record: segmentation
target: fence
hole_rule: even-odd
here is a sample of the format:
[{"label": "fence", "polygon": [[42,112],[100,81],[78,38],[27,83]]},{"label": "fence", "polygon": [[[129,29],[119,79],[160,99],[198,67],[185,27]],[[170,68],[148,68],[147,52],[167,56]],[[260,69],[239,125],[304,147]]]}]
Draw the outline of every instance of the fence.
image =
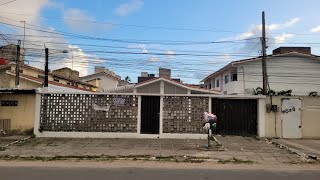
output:
[{"label": "fence", "polygon": [[[37,94],[36,101],[36,109],[35,134],[40,137],[86,137],[135,138],[145,137],[148,138],[206,138],[205,131],[203,130],[202,117],[203,112],[212,110],[212,106],[211,102],[212,98],[239,98],[239,96],[200,95],[172,95],[150,94],[139,94],[129,93],[125,94],[105,93],[61,93],[43,93]],[[156,96],[160,98],[154,103],[159,103],[158,110],[152,113],[142,113],[146,111],[153,111],[151,107],[145,108],[141,107],[141,103],[146,96]],[[143,134],[141,128],[147,121],[159,124],[153,127],[159,128],[156,134]],[[259,103],[259,110],[264,104],[264,97],[251,96],[253,97],[240,97],[243,98],[260,99],[262,103]],[[260,116],[257,121],[263,121],[265,116]],[[262,122],[259,130],[264,126]],[[148,118],[148,114],[153,115]]]}]

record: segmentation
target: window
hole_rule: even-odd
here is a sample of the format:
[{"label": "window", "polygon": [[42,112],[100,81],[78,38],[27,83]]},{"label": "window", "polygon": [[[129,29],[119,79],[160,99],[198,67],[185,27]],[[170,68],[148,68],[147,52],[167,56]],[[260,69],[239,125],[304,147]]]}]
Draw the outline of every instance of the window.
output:
[{"label": "window", "polygon": [[59,79],[54,79],[55,82],[59,82]]},{"label": "window", "polygon": [[216,87],[219,87],[219,79],[217,79],[216,82]]},{"label": "window", "polygon": [[231,79],[231,81],[237,81],[237,74],[232,74]]},{"label": "window", "polygon": [[71,85],[71,83],[69,82],[66,83],[69,85]]},{"label": "window", "polygon": [[20,73],[23,73],[23,70],[19,70]]},{"label": "window", "polygon": [[226,85],[229,81],[229,75],[225,75],[225,83]]}]

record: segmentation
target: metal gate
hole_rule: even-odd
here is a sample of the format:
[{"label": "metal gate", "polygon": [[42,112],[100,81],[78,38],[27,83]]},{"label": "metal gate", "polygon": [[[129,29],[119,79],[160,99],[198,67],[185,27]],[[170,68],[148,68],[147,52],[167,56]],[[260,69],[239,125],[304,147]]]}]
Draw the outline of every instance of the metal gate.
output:
[{"label": "metal gate", "polygon": [[159,127],[160,105],[160,97],[156,96],[142,96],[141,107],[141,134],[159,134]]},{"label": "metal gate", "polygon": [[218,123],[217,130],[218,134],[231,135],[252,136],[257,134],[257,100],[253,99],[220,99],[212,98],[212,112],[217,115],[218,119]]}]

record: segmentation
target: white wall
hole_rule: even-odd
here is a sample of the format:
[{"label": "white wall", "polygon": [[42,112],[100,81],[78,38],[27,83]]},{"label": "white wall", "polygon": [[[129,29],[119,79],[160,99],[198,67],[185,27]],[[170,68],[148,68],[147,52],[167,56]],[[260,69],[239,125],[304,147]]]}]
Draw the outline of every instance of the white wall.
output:
[{"label": "white wall", "polygon": [[[308,95],[310,91],[315,91],[320,92],[320,59],[314,59],[306,57],[268,57],[267,62],[267,72],[268,72],[270,88],[276,91],[287,90],[292,89],[292,94],[297,95]],[[255,89],[258,87],[262,87],[262,68],[261,61],[253,61],[238,65],[238,81],[242,83],[239,83],[239,89]],[[244,81],[246,82],[243,83],[243,71],[244,73]]]},{"label": "white wall", "polygon": [[84,78],[81,78],[81,81],[85,82],[86,81],[91,81],[89,80],[100,78],[99,85],[99,92],[106,92],[107,89],[110,89],[118,87],[119,81],[117,80],[116,79],[104,74],[97,74],[97,75]]}]

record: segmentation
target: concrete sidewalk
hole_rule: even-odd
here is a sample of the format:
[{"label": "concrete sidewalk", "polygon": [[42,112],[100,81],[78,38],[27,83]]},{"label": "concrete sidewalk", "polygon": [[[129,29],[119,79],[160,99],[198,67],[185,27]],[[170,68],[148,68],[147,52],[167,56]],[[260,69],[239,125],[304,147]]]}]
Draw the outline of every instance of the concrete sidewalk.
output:
[{"label": "concrete sidewalk", "polygon": [[292,148],[298,151],[299,152],[306,154],[308,156],[315,157],[318,159],[320,159],[320,140],[302,139],[276,139],[273,141],[283,145],[284,145],[290,148]]},{"label": "concrete sidewalk", "polygon": [[221,162],[237,161],[244,163],[251,163],[253,162],[261,164],[284,163],[301,163],[302,161],[298,156],[265,141],[256,139],[236,136],[230,136],[224,137],[218,136],[217,139],[223,144],[223,148],[216,147],[211,150],[208,150],[202,147],[207,143],[205,139],[201,140],[181,139],[88,139],[52,138],[41,138],[29,139],[23,142],[10,146],[3,151],[0,151],[0,156],[43,157],[53,157],[57,156],[62,157],[70,157],[93,156],[97,157],[101,156],[122,157],[146,156],[166,158],[167,157],[188,157],[209,159]]}]

